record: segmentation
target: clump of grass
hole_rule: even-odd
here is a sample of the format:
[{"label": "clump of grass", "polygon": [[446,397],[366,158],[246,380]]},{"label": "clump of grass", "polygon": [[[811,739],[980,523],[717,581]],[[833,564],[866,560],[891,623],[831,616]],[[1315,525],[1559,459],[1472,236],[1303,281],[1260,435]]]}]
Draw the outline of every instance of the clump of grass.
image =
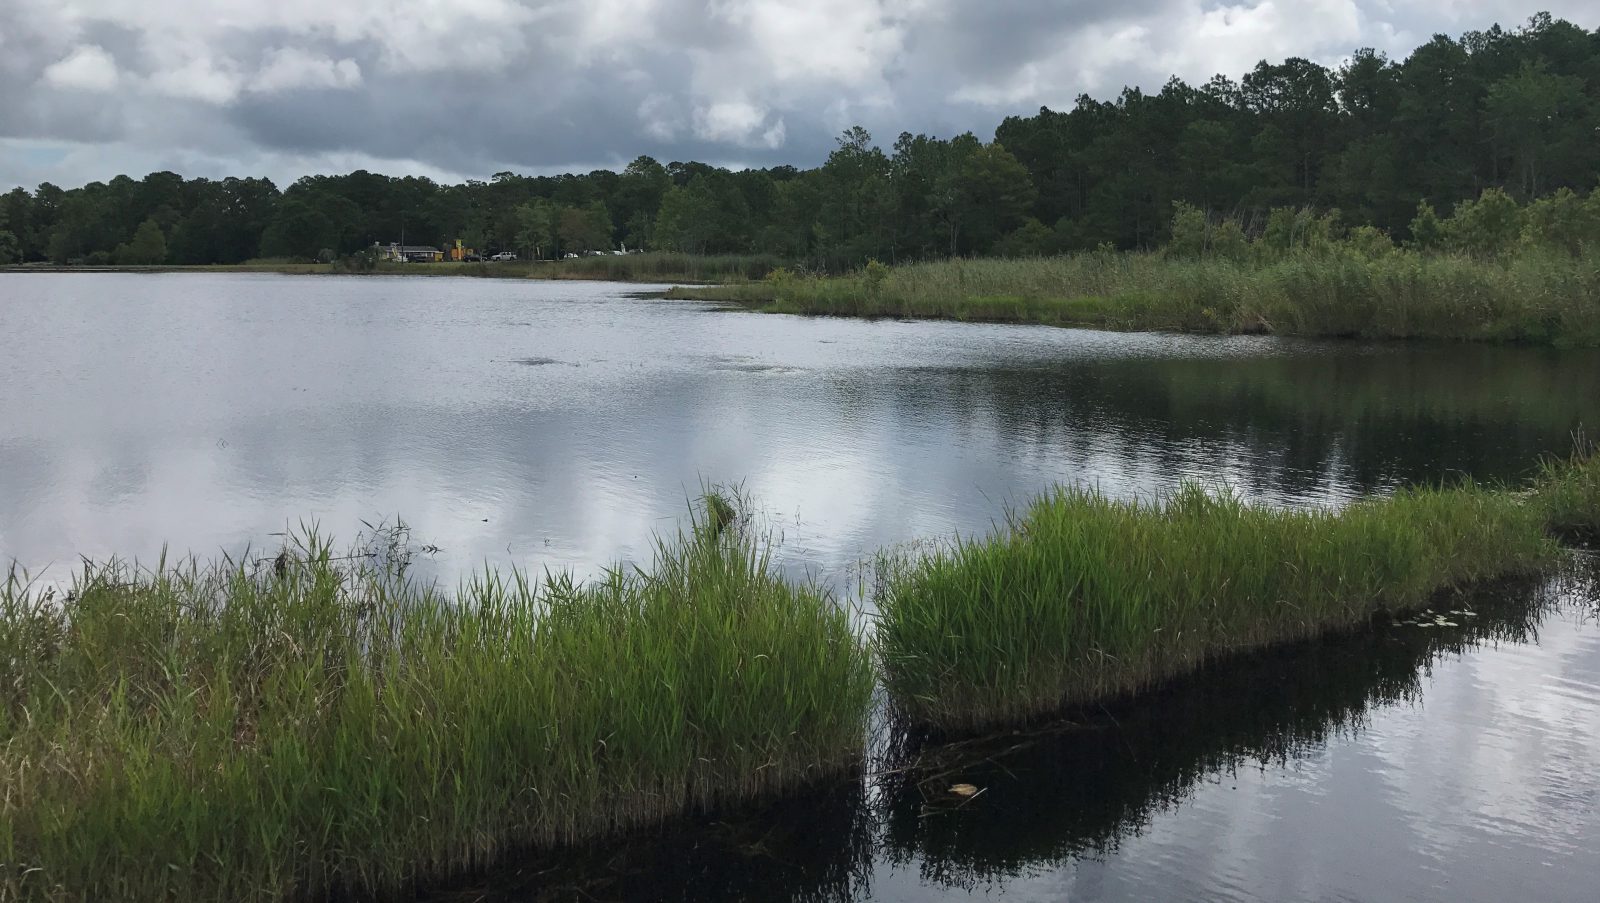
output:
[{"label": "clump of grass", "polygon": [[847,614],[820,591],[777,578],[762,542],[741,531],[693,529],[659,545],[651,569],[619,569],[587,584],[557,574],[537,582],[487,571],[451,596],[335,555],[331,544],[311,534],[290,555],[261,568],[233,563],[87,566],[66,594],[31,585],[13,570],[0,594],[0,899],[155,899],[280,900],[342,892],[387,896],[421,880],[482,866],[512,848],[601,836],[693,808],[780,792],[848,764],[860,755],[873,682],[871,659]]},{"label": "clump of grass", "polygon": [[1545,461],[1533,491],[1551,532],[1562,539],[1590,545],[1600,544],[1600,453],[1580,435],[1576,440],[1574,453],[1569,459]]},{"label": "clump of grass", "polygon": [[896,266],[884,274],[774,279],[739,285],[674,289],[669,297],[735,302],[768,312],[847,316],[923,318],[1204,333],[1260,333],[1327,337],[1414,338],[1600,346],[1600,271],[1583,259],[1531,249],[1505,260],[1397,251],[1374,258],[1344,252],[1304,253],[1236,260],[1224,258],[1184,259],[1157,253],[1084,252],[1052,258],[953,260]]},{"label": "clump of grass", "polygon": [[704,511],[704,529],[713,535],[719,535],[738,522],[739,516],[733,503],[723,491],[714,488],[706,490],[701,499]]},{"label": "clump of grass", "polygon": [[1155,502],[1115,501],[1085,489],[1060,489],[1041,498],[998,535],[957,544],[894,567],[881,598],[877,639],[887,689],[913,722],[952,732],[1021,721],[1139,689],[1193,669],[1211,658],[1363,623],[1379,611],[1421,608],[1437,591],[1487,578],[1537,572],[1557,553],[1544,532],[1542,511],[1511,494],[1472,487],[1407,490],[1337,512],[1254,508],[1231,494],[1212,494],[1192,485]]}]

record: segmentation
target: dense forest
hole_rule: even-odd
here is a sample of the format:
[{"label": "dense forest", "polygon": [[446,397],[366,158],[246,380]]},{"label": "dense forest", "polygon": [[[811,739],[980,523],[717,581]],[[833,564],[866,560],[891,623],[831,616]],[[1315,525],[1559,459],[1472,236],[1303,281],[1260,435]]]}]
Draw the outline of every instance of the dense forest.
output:
[{"label": "dense forest", "polygon": [[826,268],[961,255],[1031,255],[1098,246],[1149,247],[1170,240],[1175,210],[1194,209],[1264,230],[1274,208],[1337,210],[1344,223],[1371,225],[1407,240],[1421,200],[1447,212],[1493,187],[1520,201],[1566,188],[1587,192],[1600,176],[1600,34],[1541,13],[1522,27],[1435,37],[1401,62],[1361,49],[1335,71],[1301,58],[1260,64],[1238,81],[1219,76],[1198,87],[1173,78],[1156,94],[1129,87],[1110,102],[1081,96],[1072,110],[1004,119],[987,145],[970,133],[946,139],[904,133],[885,151],[860,127],[846,132],[821,167],[738,170],[640,157],[622,171],[531,177],[506,172],[456,185],[359,171],[343,176],[306,176],[282,191],[266,178],[186,179],[167,171],[64,190],[49,183],[0,195],[0,262],[230,264],[254,258],[324,259],[382,242],[443,245],[456,238],[485,251],[508,249],[539,258],[623,246],[710,253],[764,252]]}]

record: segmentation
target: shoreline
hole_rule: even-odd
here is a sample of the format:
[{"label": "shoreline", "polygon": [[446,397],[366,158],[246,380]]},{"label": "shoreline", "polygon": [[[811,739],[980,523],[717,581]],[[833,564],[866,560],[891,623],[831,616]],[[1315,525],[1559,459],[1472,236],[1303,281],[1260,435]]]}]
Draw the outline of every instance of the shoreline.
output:
[{"label": "shoreline", "polygon": [[541,260],[409,263],[377,263],[371,271],[356,271],[341,263],[330,263],[272,260],[233,264],[91,265],[12,264],[0,266],[0,273],[71,274],[265,273],[291,275],[457,277],[554,281],[607,281],[628,284],[662,284],[692,286],[741,284],[763,278],[783,262],[764,255],[699,256],[660,252],[623,255],[602,255],[560,260]]},{"label": "shoreline", "polygon": [[960,259],[889,266],[874,264],[854,273],[826,276],[777,271],[757,283],[673,288],[668,299],[731,303],[756,312],[867,318],[922,319],[1210,335],[1274,335],[1334,339],[1428,340],[1600,348],[1600,271],[1569,255],[1531,252],[1502,260],[1396,250],[1369,260],[1345,251],[1294,254],[1257,259],[1175,258],[1160,252],[1087,252],[1053,257]]},{"label": "shoreline", "polygon": [[725,304],[753,312],[874,319],[916,319],[1199,335],[1271,335],[1308,338],[1454,342],[1582,348],[1600,347],[1600,272],[1569,256],[1532,253],[1502,260],[1396,251],[1382,258],[1360,259],[1344,254],[1302,254],[1259,260],[1175,259],[1158,252],[1083,253],[1044,258],[968,259],[869,267],[842,275],[806,275],[790,270],[778,260],[760,256],[702,257],[661,252],[555,261],[382,264],[369,273],[350,272],[338,264],[282,262],[180,266],[5,266],[0,273],[271,273],[291,275],[371,275],[589,281],[670,286],[658,298]]}]

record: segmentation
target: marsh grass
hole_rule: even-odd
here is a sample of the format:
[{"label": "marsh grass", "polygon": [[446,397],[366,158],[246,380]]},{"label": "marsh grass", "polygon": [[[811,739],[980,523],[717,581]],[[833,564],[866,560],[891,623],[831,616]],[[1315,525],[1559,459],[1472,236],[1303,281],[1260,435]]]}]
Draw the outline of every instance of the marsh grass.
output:
[{"label": "marsh grass", "polygon": [[880,600],[877,639],[886,687],[900,710],[914,723],[950,732],[1028,721],[1075,705],[1127,694],[1192,670],[1215,657],[1358,625],[1380,612],[1422,608],[1438,592],[1480,580],[1539,572],[1557,551],[1545,534],[1542,509],[1508,493],[1473,487],[1407,490],[1338,511],[1270,509],[1248,505],[1235,496],[1190,486],[1155,501],[1117,501],[1085,489],[1059,489],[1039,499],[994,536],[966,541],[892,565]]},{"label": "marsh grass", "polygon": [[1566,460],[1551,459],[1543,462],[1534,497],[1543,509],[1548,527],[1553,534],[1567,541],[1591,546],[1600,545],[1600,450],[1580,432],[1575,438],[1573,454]]},{"label": "marsh grass", "polygon": [[0,595],[0,890],[0,899],[278,900],[342,892],[386,896],[422,880],[477,868],[512,848],[598,837],[687,810],[789,790],[858,758],[873,685],[871,660],[847,614],[822,592],[777,578],[760,539],[741,529],[704,530],[698,522],[660,545],[651,569],[618,569],[585,584],[557,574],[538,582],[486,572],[448,596],[355,557],[352,564],[312,531],[273,564],[88,564],[65,595],[30,584],[13,570]]},{"label": "marsh grass", "polygon": [[[1083,489],[1056,489],[989,538],[914,546],[875,564],[876,650],[868,650],[850,613],[821,590],[780,579],[736,489],[707,488],[689,525],[659,544],[649,568],[617,568],[589,582],[486,571],[449,595],[409,579],[403,540],[379,530],[375,547],[349,557],[306,528],[277,557],[215,563],[87,564],[65,593],[10,571],[0,595],[0,900],[286,900],[338,895],[383,896],[485,866],[511,851],[598,839],[678,814],[782,793],[849,770],[868,746],[869,719],[903,719],[944,733],[1028,722],[1072,705],[1123,697],[1231,654],[1362,625],[1377,613],[1420,609],[1442,592],[1486,579],[1541,573],[1557,560],[1556,524],[1600,522],[1600,457],[1550,467],[1528,494],[1473,487],[1410,490],[1333,511],[1264,509],[1192,486],[1155,501],[1116,501]],[[873,710],[878,674],[895,709]]]},{"label": "marsh grass", "polygon": [[1600,271],[1591,260],[1532,249],[1504,260],[1397,251],[1371,260],[1348,252],[1291,254],[1266,260],[1182,259],[1155,253],[1087,252],[1049,258],[954,260],[897,266],[871,282],[864,272],[834,277],[787,276],[741,285],[675,289],[669,297],[735,302],[769,312],[844,316],[921,318],[1204,333],[1262,333],[1303,336],[1462,340],[1600,346]]}]

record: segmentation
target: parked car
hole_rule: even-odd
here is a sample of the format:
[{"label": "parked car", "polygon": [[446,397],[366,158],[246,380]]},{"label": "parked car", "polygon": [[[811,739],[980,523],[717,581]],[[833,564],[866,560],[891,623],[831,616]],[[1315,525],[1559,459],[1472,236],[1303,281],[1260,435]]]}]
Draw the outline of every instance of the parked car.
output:
[{"label": "parked car", "polygon": [[462,259],[466,262],[480,262],[484,260],[483,256],[476,254],[466,254]]},{"label": "parked car", "polygon": [[490,260],[495,261],[513,261],[517,259],[517,255],[513,252],[503,251],[490,256]]}]

